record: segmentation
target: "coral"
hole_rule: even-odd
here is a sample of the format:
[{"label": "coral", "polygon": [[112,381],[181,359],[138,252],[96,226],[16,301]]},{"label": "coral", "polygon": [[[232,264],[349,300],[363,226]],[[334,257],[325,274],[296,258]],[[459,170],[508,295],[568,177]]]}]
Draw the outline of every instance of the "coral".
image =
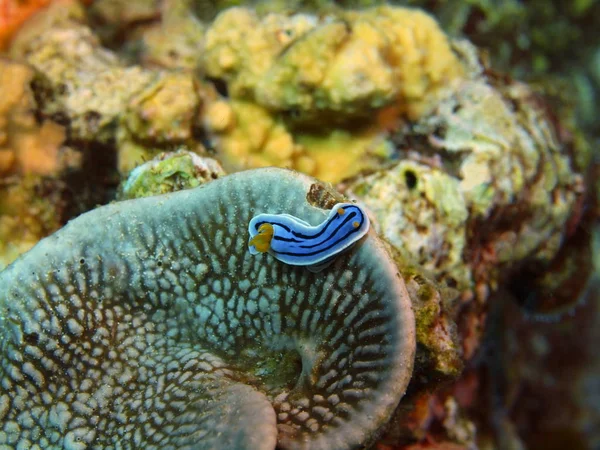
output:
[{"label": "coral", "polygon": [[95,30],[101,39],[109,44],[113,44],[122,39],[125,33],[135,28],[135,24],[148,24],[151,20],[156,19],[160,16],[161,4],[171,2],[158,2],[155,0],[138,0],[125,2],[118,0],[93,0],[86,12],[89,19]]},{"label": "coral", "polygon": [[399,146],[414,152],[415,144],[421,157],[435,157],[438,165],[458,182],[458,190],[469,212],[467,253],[476,280],[484,280],[494,286],[498,268],[527,260],[547,263],[556,255],[564,238],[569,220],[583,191],[583,178],[574,165],[578,157],[570,154],[571,148],[562,140],[543,102],[524,84],[480,77],[465,81],[453,95],[440,102],[433,114],[414,124],[410,132],[398,139]]},{"label": "coral", "polygon": [[[432,368],[431,376],[418,376],[430,387],[437,379],[459,374],[462,360],[471,360],[479,346],[485,323],[485,305],[503,279],[506,286],[518,286],[527,302],[543,312],[556,312],[577,303],[588,272],[590,253],[584,241],[581,246],[568,239],[581,221],[581,211],[585,209],[583,176],[578,166],[588,158],[586,146],[578,145],[558,126],[543,100],[524,84],[486,74],[483,70],[462,82],[454,93],[441,101],[431,114],[398,130],[391,138],[401,160],[393,166],[346,181],[343,187],[367,205],[375,215],[374,226],[395,250],[397,263],[402,272],[412,265],[440,285],[458,289],[459,294],[454,303],[435,301],[436,289],[424,283],[410,290],[415,308],[419,349],[416,362],[417,374],[425,367]],[[456,322],[459,338],[453,338],[454,328]],[[566,243],[573,251],[560,251]],[[423,295],[431,300],[423,303]]]},{"label": "coral", "polygon": [[246,8],[232,8],[220,14],[206,31],[203,56],[203,68],[209,76],[227,81],[228,92],[233,96],[244,99],[253,96],[256,85],[269,69],[280,52],[284,51],[295,39],[299,39],[316,25],[316,18],[308,15],[298,15],[290,18],[280,15],[268,15],[262,22],[253,10]]},{"label": "coral", "polygon": [[421,11],[394,7],[382,7],[358,12],[348,12],[324,19],[302,14],[290,16],[271,14],[260,20],[250,9],[234,8],[221,13],[207,30],[205,45],[204,68],[209,76],[226,81],[230,95],[236,98],[253,99],[262,105],[278,111],[291,112],[295,121],[328,121],[341,122],[352,116],[368,116],[369,112],[391,103],[399,104],[402,111],[412,118],[420,117],[436,100],[436,91],[462,75],[463,68],[451,50],[446,37],[432,18]]},{"label": "coral", "polygon": [[386,163],[393,151],[393,145],[382,131],[374,126],[369,127],[357,127],[353,130],[335,129],[319,133],[296,133],[295,138],[302,151],[292,167],[303,172],[309,173],[316,177],[333,183],[338,182],[362,172],[380,167]]},{"label": "coral", "polygon": [[[43,83],[41,102],[41,107],[46,115],[69,120],[69,132],[77,140],[106,142],[114,138],[115,130],[120,117],[127,109],[128,101],[136,94],[141,92],[155,80],[152,73],[143,71],[140,67],[123,67],[114,54],[101,48],[98,39],[89,28],[79,22],[77,18],[63,17],[66,13],[62,10],[51,8],[48,13],[38,18],[49,22],[46,28],[37,24],[38,20],[31,21],[21,32],[13,45],[11,55],[17,57],[23,57],[44,76],[38,83]],[[111,96],[97,95],[102,92],[110,92]],[[61,15],[55,19],[52,14]],[[54,25],[58,22],[60,27]]]},{"label": "coral", "polygon": [[190,11],[192,4],[192,0],[170,0],[162,2],[161,8],[162,12],[161,22],[148,29],[144,30],[142,38],[142,48],[140,58],[144,66],[153,65],[168,68],[180,68],[193,69],[199,66],[202,54],[198,49],[199,43],[203,41],[205,27]]},{"label": "coral", "polygon": [[466,229],[468,214],[467,204],[457,179],[440,170],[421,163],[406,160],[398,163],[393,167],[349,182],[348,188],[350,193],[361,199],[373,212],[376,218],[374,225],[378,231],[399,253],[404,261],[414,264],[434,274],[438,281],[455,280],[451,283],[462,290],[471,287],[471,274],[469,268],[464,264],[463,257],[467,240]]},{"label": "coral", "polygon": [[12,55],[23,57],[40,72],[36,81],[36,88],[42,113],[67,123],[70,138],[75,141],[93,142],[105,144],[116,144],[120,147],[119,158],[119,169],[124,172],[165,149],[177,145],[188,145],[191,150],[199,150],[199,144],[192,139],[192,124],[200,104],[199,86],[192,74],[152,71],[136,66],[127,67],[111,52],[102,48],[97,38],[81,19],[81,11],[73,4],[70,9],[55,7],[31,22],[20,33],[11,49]]},{"label": "coral", "polygon": [[23,178],[12,177],[0,183],[0,270],[9,264],[21,254],[35,245],[39,240],[60,228],[66,205],[63,195],[65,190],[64,182],[54,179],[47,179],[39,176],[30,175]]},{"label": "coral", "polygon": [[364,127],[349,131],[342,129],[334,129],[329,132],[302,132],[292,133],[283,121],[256,104],[242,101],[228,101],[218,99],[207,103],[203,117],[206,128],[211,131],[212,139],[217,151],[217,155],[227,169],[232,171],[255,167],[274,166],[292,168],[326,181],[336,182],[354,175],[365,169],[380,166],[392,152],[391,144],[377,127]]},{"label": "coral", "polygon": [[[435,137],[431,141],[439,151],[459,155],[458,174],[461,179],[461,188],[475,216],[488,217],[493,207],[508,205],[515,201],[524,189],[528,189],[544,203],[540,210],[552,203],[552,190],[573,187],[575,181],[568,156],[561,149],[551,122],[542,105],[538,103],[533,92],[524,85],[516,82],[495,89],[482,79],[471,83],[466,83],[452,96],[438,106],[433,114],[415,127],[418,132]],[[565,216],[559,208],[567,208],[574,200],[567,198],[553,207],[557,209],[554,215]],[[542,181],[534,182],[541,171]]]},{"label": "coral", "polygon": [[[467,241],[467,226],[468,210],[457,180],[441,170],[412,161],[402,161],[393,167],[348,182],[347,193],[358,198],[368,206],[375,216],[373,225],[380,235],[392,246],[395,260],[405,279],[415,312],[418,348],[415,372],[425,385],[432,386],[442,380],[456,379],[462,369],[462,356],[455,323],[456,298],[459,291],[469,291],[472,287],[472,272],[463,259]],[[443,284],[449,284],[460,290],[452,293],[443,288]],[[428,280],[424,273],[434,277],[440,285]]]},{"label": "coral", "polygon": [[46,6],[51,0],[6,0],[0,7],[0,51],[5,49],[12,36],[21,24],[28,18],[38,10]]},{"label": "coral", "polygon": [[199,103],[194,84],[194,79],[185,73],[164,73],[158,81],[129,99],[128,103],[131,113],[123,117],[123,124],[135,139],[142,141],[150,140],[160,144],[189,140],[192,133],[191,129]]},{"label": "coral", "polygon": [[202,150],[202,146],[193,137],[193,129],[200,103],[199,89],[193,76],[188,73],[159,73],[157,79],[142,91],[135,94],[128,101],[128,113],[121,117],[121,127],[117,134],[119,146],[119,157],[118,166],[121,172],[129,170],[151,157],[163,148],[169,148],[175,145],[186,146],[190,149],[198,152]]},{"label": "coral", "polygon": [[76,168],[78,159],[69,148],[64,147],[65,131],[63,127],[49,120],[39,121],[35,114],[37,106],[30,85],[34,77],[34,71],[28,66],[5,59],[0,59],[0,268],[10,263],[21,253],[31,248],[38,240],[59,228],[66,205],[63,196],[66,185],[56,177],[66,169]]},{"label": "coral", "polygon": [[62,165],[59,150],[65,139],[64,128],[55,123],[47,120],[39,124],[34,115],[36,104],[30,85],[34,77],[34,71],[25,65],[5,59],[0,59],[0,175],[5,175],[13,173],[49,175],[58,172]]},{"label": "coral", "polygon": [[[330,39],[311,41],[334,26],[342,26],[342,22],[322,23],[315,16],[270,14],[260,19],[250,9],[236,8],[222,14],[206,33],[203,56],[204,69],[210,77],[225,79],[232,100],[214,99],[191,73],[153,71],[137,66],[127,66],[113,53],[101,47],[98,39],[85,24],[80,10],[73,5],[69,8],[51,8],[21,31],[10,52],[15,56],[23,57],[37,69],[34,86],[42,114],[66,124],[70,140],[118,147],[119,170],[123,173],[163,151],[182,147],[199,153],[203,148],[193,135],[199,112],[226,168],[232,170],[273,165],[298,169],[328,181],[336,182],[367,169],[377,168],[391,153],[385,129],[373,119],[361,124],[350,123],[344,128],[303,130],[292,127],[289,120],[260,105],[260,98],[268,98],[268,108],[298,109],[272,103],[280,87],[268,79],[285,70],[284,58],[312,58],[325,67],[337,61],[327,72],[333,79],[322,81],[325,103],[303,107],[308,116],[321,117],[319,112],[335,111],[335,122],[357,115],[365,116],[386,103],[394,103],[397,116],[426,97],[424,89],[433,94],[435,87],[457,77],[463,67],[443,50],[448,43],[429,17],[411,10],[386,8],[348,14],[343,19],[356,24],[355,39],[347,53],[331,55],[306,53],[305,44],[327,51]],[[361,49],[375,38],[369,35],[392,19],[403,24],[404,16],[425,22],[423,38],[439,49],[435,63],[408,51],[403,59],[398,55],[389,58],[404,62],[396,68],[381,69],[370,63],[349,72],[344,69],[358,45]],[[403,87],[403,92],[378,93],[368,87],[365,95],[352,91],[360,71],[367,68],[391,73],[390,83]],[[394,37],[400,44],[413,33],[418,43],[420,34],[409,27]],[[379,58],[390,52],[376,46],[393,37],[376,34],[378,44],[372,43]],[[321,95],[310,90],[290,96],[317,98]],[[384,87],[379,75],[373,75],[370,85]],[[183,2],[173,10],[174,17],[190,5]],[[423,64],[423,71],[409,69],[409,64]],[[243,41],[238,33],[250,33]],[[209,105],[201,106],[203,100],[211,100]],[[295,84],[299,89],[307,83]],[[110,97],[100,94],[111,91]],[[426,84],[417,86],[417,80]]]},{"label": "coral", "polygon": [[321,222],[329,213],[320,207],[342,197],[308,176],[279,169],[261,169],[227,176],[192,190],[110,204],[77,218],[0,273],[0,380],[7,393],[0,393],[0,444],[16,446],[31,445],[78,448],[121,445],[149,448],[274,448],[276,444],[282,448],[354,448],[369,444],[374,432],[386,423],[406,389],[411,374],[415,348],[414,318],[407,291],[396,267],[373,231],[358,245],[336,259],[326,272],[318,274],[279,262],[269,255],[251,255],[248,251],[247,224],[256,213],[292,213],[313,224]]},{"label": "coral", "polygon": [[403,8],[383,7],[361,11],[338,12],[326,18],[303,14],[288,15],[271,13],[261,18],[250,8],[235,8],[222,12],[207,29],[204,43],[203,68],[207,75],[224,83],[222,90],[230,99],[221,99],[205,109],[204,121],[227,168],[233,170],[271,165],[294,168],[327,181],[337,182],[366,170],[378,168],[391,154],[391,145],[386,138],[388,126],[402,117],[419,117],[435,103],[443,91],[462,78],[464,67],[451,50],[447,40],[432,18],[419,11]]},{"label": "coral", "polygon": [[415,364],[415,375],[419,380],[419,384],[426,385],[430,388],[443,381],[454,381],[461,374],[463,367],[463,361],[460,343],[455,322],[458,302],[456,290],[450,290],[434,283],[420,273],[418,269],[409,266],[400,258],[395,258],[396,263],[401,269],[411,300],[415,314],[416,332],[418,349]]},{"label": "coral", "polygon": [[[237,448],[236,430],[249,448],[367,446],[380,436],[379,448],[547,447],[548,441],[578,445],[599,420],[574,400],[579,394],[593,405],[596,380],[577,366],[565,373],[554,361],[578,358],[583,339],[591,341],[595,279],[588,280],[599,251],[590,233],[598,229],[598,174],[587,169],[598,162],[580,127],[597,128],[594,100],[599,92],[597,2],[495,2],[408,2],[436,13],[442,27],[423,11],[386,5],[378,0],[243,2],[246,7],[222,10],[240,1],[144,0],[125,2],[98,0],[86,10],[65,0],[37,14],[13,41],[9,53],[22,62],[0,61],[0,266],[71,218],[95,205],[112,201],[118,182],[133,168],[116,197],[123,201],[80,218],[0,274],[0,375],[12,395],[0,397],[0,445],[15,447],[18,432],[36,436],[20,446],[50,446],[50,440],[65,437],[56,447],[165,446],[182,447],[195,438],[217,448]],[[295,169],[332,183],[361,202],[396,266],[383,256],[385,278],[372,271],[362,277],[355,259],[372,250],[373,234],[320,275],[300,275],[266,255],[247,258],[247,220],[263,211],[256,204],[317,223],[340,198],[322,185],[304,181],[293,202],[286,194],[289,183],[261,183],[262,175],[241,187],[242,174],[207,183],[223,170],[197,153],[217,158],[230,172],[271,165]],[[387,311],[405,311],[408,294],[414,312],[415,368],[408,395],[390,415],[403,387],[392,382],[374,387],[371,399],[389,400],[380,415],[366,407],[367,423],[356,410],[364,382],[395,370],[375,368],[378,334],[394,337]],[[406,287],[401,302],[377,317],[368,307],[383,298],[358,291],[366,279],[375,286],[394,271]],[[343,317],[348,315],[373,326],[356,338],[362,348],[355,353]],[[494,71],[488,63],[528,77],[529,86]],[[346,347],[313,344],[335,332]],[[456,37],[463,33],[491,50],[491,55]],[[80,159],[79,171],[65,170],[65,155]],[[530,410],[528,397],[545,406],[546,415]],[[562,56],[577,36],[587,36],[566,58]],[[555,416],[568,425],[553,429]],[[24,299],[14,297],[13,290],[28,293]],[[51,358],[34,359],[42,352],[51,352]],[[373,432],[389,419],[385,432]],[[333,391],[322,395],[318,383]]]},{"label": "coral", "polygon": [[122,200],[163,194],[180,190],[193,188],[225,175],[225,173],[218,162],[211,158],[201,157],[192,152],[181,151],[170,153],[163,153],[152,160],[138,166],[128,175],[127,179],[123,182],[117,199]]},{"label": "coral", "polygon": [[300,148],[293,142],[293,138],[284,125],[260,106],[246,102],[227,102],[219,100],[208,104],[205,110],[204,120],[208,129],[212,130],[215,145],[217,146],[219,157],[226,169],[232,171],[250,167],[262,167],[269,166],[294,167],[294,158],[300,156]]}]

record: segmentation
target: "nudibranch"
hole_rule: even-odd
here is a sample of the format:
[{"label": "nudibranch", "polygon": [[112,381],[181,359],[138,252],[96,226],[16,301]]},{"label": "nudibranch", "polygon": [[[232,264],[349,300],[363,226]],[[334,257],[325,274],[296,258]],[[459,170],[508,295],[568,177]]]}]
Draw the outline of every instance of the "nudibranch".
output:
[{"label": "nudibranch", "polygon": [[358,241],[368,232],[370,224],[367,214],[360,206],[350,203],[338,203],[333,207],[326,220],[318,225],[314,226],[294,216],[287,214],[260,214],[252,218],[249,224],[250,239],[248,243],[250,254],[255,254],[267,252],[286,264],[302,266],[308,266],[309,270],[317,271],[322,269],[331,263],[335,257]]}]

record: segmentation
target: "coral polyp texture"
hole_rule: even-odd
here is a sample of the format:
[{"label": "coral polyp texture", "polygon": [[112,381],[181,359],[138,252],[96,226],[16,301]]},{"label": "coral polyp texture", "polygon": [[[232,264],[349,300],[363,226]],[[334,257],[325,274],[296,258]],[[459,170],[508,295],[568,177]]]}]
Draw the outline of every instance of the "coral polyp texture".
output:
[{"label": "coral polyp texture", "polygon": [[343,198],[308,176],[280,169],[260,169],[231,175],[190,190],[110,204],[75,219],[0,272],[0,444],[13,447],[36,446],[43,448],[247,448],[251,449],[286,448],[335,449],[353,448],[368,444],[393,413],[410,380],[415,349],[414,317],[407,291],[395,265],[373,230],[320,274],[282,263],[269,255],[249,254],[247,228],[252,217],[259,213],[290,213],[315,226],[327,217],[330,206]]}]

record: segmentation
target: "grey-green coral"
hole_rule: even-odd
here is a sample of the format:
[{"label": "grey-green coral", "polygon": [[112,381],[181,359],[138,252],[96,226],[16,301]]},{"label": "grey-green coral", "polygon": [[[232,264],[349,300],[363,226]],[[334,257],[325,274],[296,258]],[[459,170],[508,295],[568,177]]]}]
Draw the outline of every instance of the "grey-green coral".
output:
[{"label": "grey-green coral", "polygon": [[337,196],[309,177],[281,169],[262,169],[227,176],[197,188],[164,195],[114,203],[85,214],[43,241],[0,274],[0,446],[15,448],[143,448],[150,449],[253,448],[309,448],[314,449],[355,448],[368,443],[393,412],[405,390],[411,374],[415,348],[414,318],[406,288],[386,250],[373,231],[351,251],[339,257],[326,271],[318,274],[280,263],[269,255],[251,256],[247,250],[247,224],[254,214],[289,212],[313,224],[322,221],[328,211],[321,208]]}]

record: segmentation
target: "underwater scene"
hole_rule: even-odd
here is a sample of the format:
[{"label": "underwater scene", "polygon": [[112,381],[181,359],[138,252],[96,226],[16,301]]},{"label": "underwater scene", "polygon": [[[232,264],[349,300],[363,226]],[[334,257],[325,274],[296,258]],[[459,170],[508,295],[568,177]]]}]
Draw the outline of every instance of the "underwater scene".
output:
[{"label": "underwater scene", "polygon": [[0,450],[202,449],[413,450],[600,450],[600,2],[593,0],[236,1],[232,0],[0,0]]}]

